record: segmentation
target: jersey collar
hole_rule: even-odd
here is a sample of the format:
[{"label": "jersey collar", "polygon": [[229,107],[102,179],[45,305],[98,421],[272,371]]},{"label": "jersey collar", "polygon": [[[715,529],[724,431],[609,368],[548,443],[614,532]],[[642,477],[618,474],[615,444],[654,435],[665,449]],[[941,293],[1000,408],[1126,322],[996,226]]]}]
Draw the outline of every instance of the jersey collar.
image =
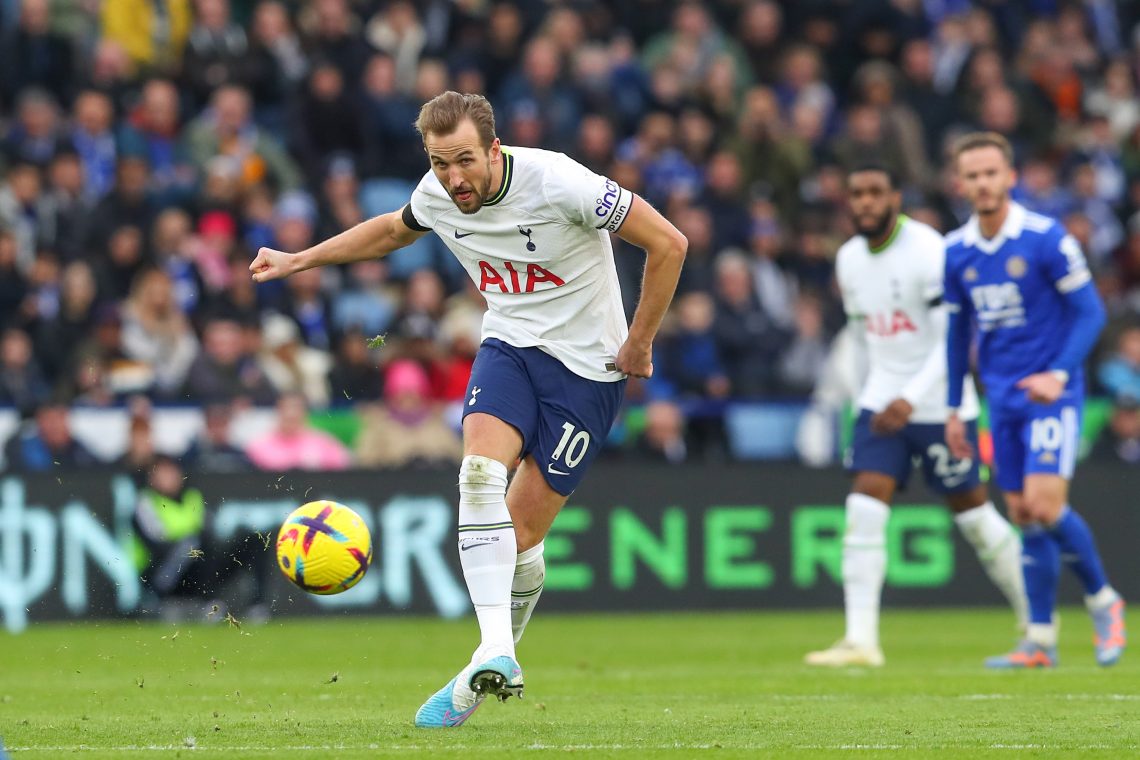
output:
[{"label": "jersey collar", "polygon": [[997,235],[991,239],[987,239],[982,236],[978,219],[976,214],[972,215],[966,225],[962,241],[968,246],[977,248],[987,254],[994,254],[1007,240],[1019,238],[1024,228],[1027,212],[1023,206],[1011,200],[1009,211],[1005,220]]},{"label": "jersey collar", "polygon": [[502,150],[503,162],[503,176],[501,185],[497,191],[490,200],[484,202],[483,206],[489,206],[497,204],[505,198],[510,187],[513,176],[513,164],[514,160],[512,155],[504,149]]},{"label": "jersey collar", "polygon": [[868,249],[871,254],[878,254],[888,249],[897,239],[904,224],[909,218],[904,214],[898,214],[894,227],[886,240],[880,246],[871,246],[868,240]]}]

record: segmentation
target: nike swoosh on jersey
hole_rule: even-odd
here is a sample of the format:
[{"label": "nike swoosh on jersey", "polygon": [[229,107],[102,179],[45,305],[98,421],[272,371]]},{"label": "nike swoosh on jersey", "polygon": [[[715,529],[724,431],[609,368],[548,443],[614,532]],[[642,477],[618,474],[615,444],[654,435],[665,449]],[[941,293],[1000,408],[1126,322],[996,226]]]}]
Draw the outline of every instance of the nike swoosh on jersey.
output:
[{"label": "nike swoosh on jersey", "polygon": [[569,475],[570,473],[559,470],[553,467],[553,465],[548,465],[548,473],[552,474],[561,475]]},{"label": "nike swoosh on jersey", "polygon": [[454,232],[455,239],[461,239],[468,236],[475,234],[474,232],[461,233],[456,229]]}]

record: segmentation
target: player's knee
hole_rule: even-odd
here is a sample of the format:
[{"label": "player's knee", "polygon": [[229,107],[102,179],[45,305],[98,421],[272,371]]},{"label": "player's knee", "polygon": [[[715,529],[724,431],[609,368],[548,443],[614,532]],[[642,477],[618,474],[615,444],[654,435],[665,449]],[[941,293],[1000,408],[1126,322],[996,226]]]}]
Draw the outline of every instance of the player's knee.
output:
[{"label": "player's knee", "polygon": [[1041,494],[1027,493],[1023,501],[1022,512],[1027,518],[1026,522],[1038,523],[1047,525],[1056,521],[1060,514],[1064,505],[1050,494]]},{"label": "player's knee", "polygon": [[887,504],[892,501],[895,484],[893,480],[884,476],[867,473],[860,473],[856,477],[851,489],[853,493],[867,496]]}]

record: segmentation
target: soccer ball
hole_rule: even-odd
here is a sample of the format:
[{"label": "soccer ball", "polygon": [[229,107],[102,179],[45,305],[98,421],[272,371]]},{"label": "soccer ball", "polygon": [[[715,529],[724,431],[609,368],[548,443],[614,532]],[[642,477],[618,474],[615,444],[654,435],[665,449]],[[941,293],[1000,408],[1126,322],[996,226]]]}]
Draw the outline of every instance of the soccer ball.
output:
[{"label": "soccer ball", "polygon": [[372,543],[369,529],[358,514],[344,505],[327,500],[306,503],[294,511],[286,518],[279,531],[276,548],[278,566],[286,577],[304,591],[321,595],[338,594],[352,587],[363,577],[372,559]]}]

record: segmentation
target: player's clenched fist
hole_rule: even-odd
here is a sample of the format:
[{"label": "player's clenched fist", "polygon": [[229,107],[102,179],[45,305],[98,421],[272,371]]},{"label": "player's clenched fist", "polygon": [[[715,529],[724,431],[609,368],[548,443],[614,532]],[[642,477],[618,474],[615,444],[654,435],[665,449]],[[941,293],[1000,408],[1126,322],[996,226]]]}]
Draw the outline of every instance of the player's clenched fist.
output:
[{"label": "player's clenched fist", "polygon": [[617,368],[628,375],[641,378],[648,378],[652,376],[653,370],[651,345],[643,345],[627,340],[620,349],[616,361]]},{"label": "player's clenched fist", "polygon": [[254,281],[259,283],[290,276],[296,269],[296,254],[291,254],[265,247],[261,247],[249,268]]}]

